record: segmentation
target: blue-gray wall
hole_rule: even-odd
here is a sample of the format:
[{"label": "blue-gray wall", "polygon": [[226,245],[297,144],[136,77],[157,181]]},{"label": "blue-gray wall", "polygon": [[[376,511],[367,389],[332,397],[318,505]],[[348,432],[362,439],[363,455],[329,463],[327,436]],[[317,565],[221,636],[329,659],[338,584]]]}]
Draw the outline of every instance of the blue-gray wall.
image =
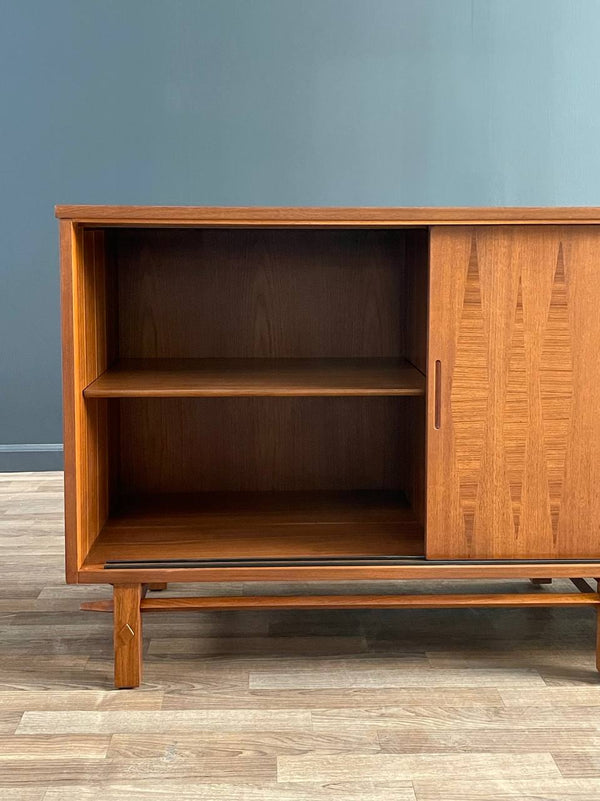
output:
[{"label": "blue-gray wall", "polygon": [[600,205],[600,0],[51,0],[0,0],[0,470],[59,466],[58,452],[22,452],[21,444],[55,446],[61,439],[58,280],[55,203],[334,205],[506,205],[519,204]]}]

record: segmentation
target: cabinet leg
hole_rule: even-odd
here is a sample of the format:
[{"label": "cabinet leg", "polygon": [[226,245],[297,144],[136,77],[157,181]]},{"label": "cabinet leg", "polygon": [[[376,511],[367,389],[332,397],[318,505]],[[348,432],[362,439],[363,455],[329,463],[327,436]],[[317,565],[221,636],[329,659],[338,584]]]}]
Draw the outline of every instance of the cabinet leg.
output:
[{"label": "cabinet leg", "polygon": [[141,614],[142,584],[120,584],[113,587],[114,656],[114,682],[116,688],[133,688],[140,685],[142,678],[142,618]]},{"label": "cabinet leg", "polygon": [[153,591],[163,591],[167,589],[167,583],[150,583],[146,586],[148,586],[148,590]]},{"label": "cabinet leg", "polygon": [[552,582],[552,578],[534,578],[530,579],[531,583],[535,585],[540,585],[551,584]]}]

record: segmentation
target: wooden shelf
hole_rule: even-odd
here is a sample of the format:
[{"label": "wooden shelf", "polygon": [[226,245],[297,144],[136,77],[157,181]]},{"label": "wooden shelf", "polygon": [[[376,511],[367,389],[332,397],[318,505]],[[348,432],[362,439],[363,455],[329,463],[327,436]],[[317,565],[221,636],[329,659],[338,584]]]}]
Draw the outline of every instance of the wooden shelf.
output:
[{"label": "wooden shelf", "polygon": [[423,396],[425,391],[425,376],[406,360],[389,358],[319,359],[290,358],[268,359],[257,358],[237,359],[206,358],[202,359],[126,359],[118,361],[85,389],[83,394],[88,398],[162,397],[288,396]]},{"label": "wooden shelf", "polygon": [[358,491],[354,492],[332,492],[204,493],[152,497],[142,496],[129,500],[110,516],[90,551],[83,569],[97,570],[110,560],[141,560],[336,557],[424,556],[423,527],[416,520],[403,495],[395,492]]}]

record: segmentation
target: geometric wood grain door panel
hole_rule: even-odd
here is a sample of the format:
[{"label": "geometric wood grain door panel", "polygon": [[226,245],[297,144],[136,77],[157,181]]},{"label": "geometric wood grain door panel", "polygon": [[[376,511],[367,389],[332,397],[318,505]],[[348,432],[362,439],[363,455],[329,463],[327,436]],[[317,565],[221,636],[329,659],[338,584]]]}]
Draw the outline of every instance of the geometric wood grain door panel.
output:
[{"label": "geometric wood grain door panel", "polygon": [[432,227],[430,245],[430,301],[428,391],[428,442],[427,557],[441,559],[600,558],[600,226],[510,225],[504,226]]}]

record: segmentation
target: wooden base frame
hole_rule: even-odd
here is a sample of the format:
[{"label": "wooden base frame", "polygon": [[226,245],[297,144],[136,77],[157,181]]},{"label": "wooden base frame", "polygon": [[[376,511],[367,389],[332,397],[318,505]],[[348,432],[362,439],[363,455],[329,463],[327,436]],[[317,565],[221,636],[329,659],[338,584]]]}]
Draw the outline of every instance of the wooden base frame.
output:
[{"label": "wooden base frame", "polygon": [[[142,613],[166,611],[220,611],[236,609],[260,610],[281,609],[361,609],[498,607],[595,606],[597,610],[596,665],[600,671],[600,593],[583,579],[576,577],[569,579],[579,592],[559,593],[546,592],[477,594],[325,595],[320,596],[302,595],[287,596],[145,597],[149,589],[166,589],[166,584],[114,584],[113,599],[81,603],[81,609],[87,611],[112,612],[114,624],[114,680],[116,688],[124,689],[138,687],[142,681]],[[543,583],[532,579],[533,584]]]}]

